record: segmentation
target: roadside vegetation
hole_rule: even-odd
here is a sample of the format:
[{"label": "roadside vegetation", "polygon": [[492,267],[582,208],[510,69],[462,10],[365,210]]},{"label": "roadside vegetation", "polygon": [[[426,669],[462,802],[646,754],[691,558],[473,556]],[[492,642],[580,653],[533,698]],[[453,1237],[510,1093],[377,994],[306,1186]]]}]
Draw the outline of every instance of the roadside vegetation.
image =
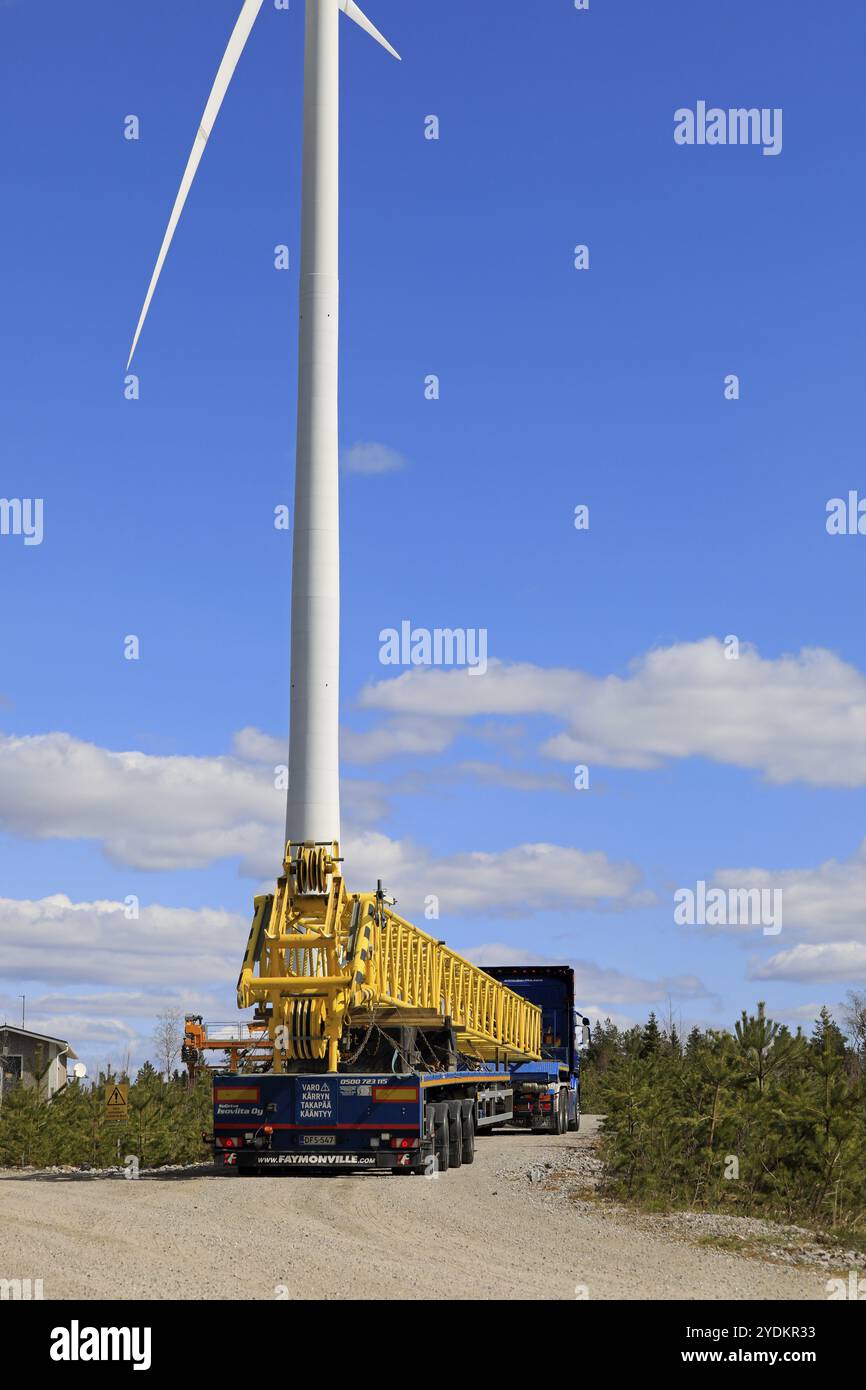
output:
[{"label": "roadside vegetation", "polygon": [[585,1065],[583,1110],[603,1114],[602,1156],[605,1167],[604,1192],[618,1199],[658,1210],[705,1210],[798,1223],[863,1248],[866,1240],[866,994],[851,993],[843,1029],[823,1007],[809,1036],[771,1020],[760,1002],[754,1015],[744,1011],[731,1032],[694,1029],[682,1040],[672,1022],[665,1028],[652,1013],[644,1026],[621,1031],[609,1021],[595,1025]]},{"label": "roadside vegetation", "polygon": [[[38,1167],[65,1166],[103,1168],[124,1164],[131,1155],[143,1166],[159,1166],[209,1160],[209,1152],[201,1136],[212,1129],[211,1076],[204,1074],[191,1086],[187,1077],[176,1072],[166,1081],[148,1061],[132,1079],[125,1075],[102,1074],[94,1084],[70,1083],[49,1100],[40,1089],[38,1074],[27,1079],[29,1083],[7,1086],[0,1108],[0,1167],[34,1166]],[[110,1123],[106,1115],[106,1088],[117,1082],[130,1082],[127,1121]]]}]

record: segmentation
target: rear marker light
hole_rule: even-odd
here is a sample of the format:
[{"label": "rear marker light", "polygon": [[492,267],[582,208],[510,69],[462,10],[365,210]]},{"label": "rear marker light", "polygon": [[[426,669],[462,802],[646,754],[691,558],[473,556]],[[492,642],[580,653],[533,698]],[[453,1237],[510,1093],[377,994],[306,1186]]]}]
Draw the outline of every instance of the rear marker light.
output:
[{"label": "rear marker light", "polygon": [[374,1086],[372,1092],[372,1098],[374,1102],[383,1103],[410,1103],[419,1101],[419,1092],[417,1087]]},{"label": "rear marker light", "polygon": [[217,1086],[214,1090],[214,1101],[219,1102],[229,1102],[233,1103],[242,1102],[260,1104],[260,1087],[256,1086],[245,1087],[235,1086]]}]

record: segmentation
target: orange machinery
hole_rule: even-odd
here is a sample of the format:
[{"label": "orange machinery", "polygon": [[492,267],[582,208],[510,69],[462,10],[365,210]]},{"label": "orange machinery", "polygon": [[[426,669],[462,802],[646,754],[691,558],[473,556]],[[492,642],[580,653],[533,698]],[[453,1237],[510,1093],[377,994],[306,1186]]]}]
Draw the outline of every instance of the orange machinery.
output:
[{"label": "orange machinery", "polygon": [[228,1058],[229,1070],[233,1074],[246,1069],[261,1070],[261,1063],[268,1063],[272,1055],[267,1022],[261,1022],[224,1024],[203,1022],[202,1016],[189,1014],[185,1018],[184,1038],[180,1057],[187,1067],[191,1079],[201,1070],[226,1071],[224,1057]]}]

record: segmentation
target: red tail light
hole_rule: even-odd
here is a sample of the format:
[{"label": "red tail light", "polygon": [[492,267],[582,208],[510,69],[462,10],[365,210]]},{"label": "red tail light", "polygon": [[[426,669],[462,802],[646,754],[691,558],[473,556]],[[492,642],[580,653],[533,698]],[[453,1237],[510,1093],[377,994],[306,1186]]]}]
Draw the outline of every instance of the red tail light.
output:
[{"label": "red tail light", "polygon": [[392,1138],[390,1142],[391,1149],[413,1149],[419,1146],[419,1138]]}]

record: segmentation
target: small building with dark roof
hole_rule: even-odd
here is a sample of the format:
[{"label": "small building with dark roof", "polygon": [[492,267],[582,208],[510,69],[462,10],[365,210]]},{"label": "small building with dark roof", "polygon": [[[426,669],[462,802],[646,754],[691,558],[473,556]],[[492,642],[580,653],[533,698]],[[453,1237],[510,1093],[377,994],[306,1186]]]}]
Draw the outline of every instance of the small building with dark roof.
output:
[{"label": "small building with dark roof", "polygon": [[3,1022],[0,1026],[0,1091],[11,1083],[21,1082],[26,1085],[39,1085],[40,1089],[50,1097],[65,1085],[67,1080],[67,1066],[70,1059],[74,1061],[77,1055],[66,1040],[32,1031]]}]

